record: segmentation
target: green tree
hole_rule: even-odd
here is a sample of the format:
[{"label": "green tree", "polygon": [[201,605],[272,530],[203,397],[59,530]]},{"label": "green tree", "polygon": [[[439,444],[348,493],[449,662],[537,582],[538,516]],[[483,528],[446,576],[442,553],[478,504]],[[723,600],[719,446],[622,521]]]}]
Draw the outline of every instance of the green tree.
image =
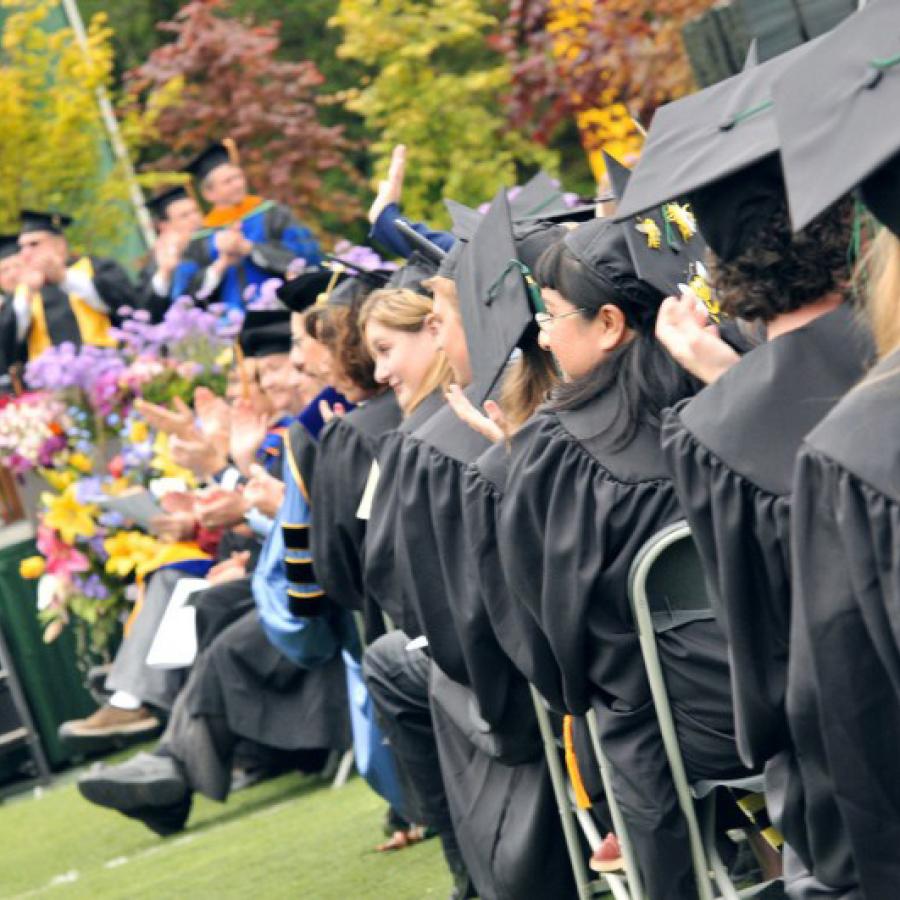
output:
[{"label": "green tree", "polygon": [[343,39],[337,51],[339,58],[364,65],[366,73],[361,87],[348,89],[343,96],[348,108],[362,116],[370,132],[377,136],[371,147],[378,172],[385,173],[393,146],[401,142],[409,147],[410,164],[404,187],[404,208],[413,216],[436,222],[447,220],[440,198],[447,195],[466,203],[478,203],[490,198],[501,184],[510,185],[539,164],[553,170],[556,155],[509,129],[499,100],[510,87],[510,68],[502,56],[491,48],[486,38],[499,29],[503,4],[472,0],[341,0],[330,24],[342,30]]}]

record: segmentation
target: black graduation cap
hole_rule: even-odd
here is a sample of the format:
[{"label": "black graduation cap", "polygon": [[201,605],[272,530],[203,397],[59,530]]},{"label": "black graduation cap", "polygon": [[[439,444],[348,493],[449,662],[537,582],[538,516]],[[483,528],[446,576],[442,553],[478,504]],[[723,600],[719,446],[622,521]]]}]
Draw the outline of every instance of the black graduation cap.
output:
[{"label": "black graduation cap", "polygon": [[0,259],[8,258],[15,255],[19,252],[18,239],[18,234],[13,234],[9,235],[0,235]]},{"label": "black graduation cap", "polygon": [[227,138],[220,141],[212,143],[184,166],[184,171],[192,175],[198,182],[202,182],[211,172],[222,165],[230,163],[235,165],[239,165],[239,157],[235,143],[232,139]]},{"label": "black graduation cap", "polygon": [[563,201],[536,214],[524,216],[517,220],[518,222],[539,221],[545,221],[558,223],[571,222],[577,223],[596,218],[598,205],[614,199],[613,194],[605,194],[589,202],[580,202],[573,206],[566,206]]},{"label": "black graduation cap", "polygon": [[483,220],[482,214],[475,209],[449,198],[445,198],[444,203],[450,215],[452,222],[452,232],[457,239],[469,242]]},{"label": "black graduation cap", "polygon": [[540,170],[521,188],[509,202],[511,215],[514,220],[541,215],[544,210],[555,208],[562,202],[562,194],[557,183],[544,171]]},{"label": "black graduation cap", "polygon": [[479,406],[488,397],[514,349],[528,329],[533,327],[533,311],[516,249],[506,191],[500,188],[473,238],[462,250],[455,276],[461,314],[465,330],[473,378],[471,399]]},{"label": "black graduation cap", "polygon": [[[900,234],[900,194],[886,194],[878,188],[890,188],[891,174],[879,172],[881,166],[900,166],[900,130],[895,126],[900,102],[900,13],[896,0],[871,0],[861,11],[852,14],[782,72],[774,85],[775,115],[781,146],[782,162],[793,226],[799,230],[869,176],[878,174],[864,192],[876,216]],[[892,177],[895,188],[900,176]]]},{"label": "black graduation cap", "polygon": [[[738,74],[722,82],[657,109],[644,147],[614,217],[623,221],[678,197],[692,202],[702,235],[720,258],[731,258],[738,253],[777,203],[783,202],[783,191],[771,165],[757,166],[778,152],[779,142],[774,120],[772,92],[776,79],[817,42],[811,42]],[[751,215],[732,215],[742,209]]]},{"label": "black graduation cap", "polygon": [[396,219],[394,223],[395,227],[411,246],[416,251],[439,265],[447,254],[442,248],[415,230],[403,217]]},{"label": "black graduation cap", "polygon": [[299,313],[303,312],[317,303],[319,297],[327,291],[330,284],[333,290],[341,280],[347,277],[345,273],[337,273],[325,268],[314,268],[305,270],[295,277],[287,280],[276,289],[276,295],[289,310]]},{"label": "black graduation cap", "polygon": [[20,214],[20,235],[33,232],[48,232],[60,234],[74,222],[70,216],[57,212],[43,212],[31,210],[22,210]]},{"label": "black graduation cap", "polygon": [[291,344],[290,311],[285,310],[247,310],[238,339],[240,349],[245,357],[257,358],[290,352]]},{"label": "black graduation cap", "polygon": [[166,219],[168,213],[168,209],[170,205],[181,200],[192,197],[184,186],[178,185],[159,194],[146,201],[146,205],[152,216],[158,220]]},{"label": "black graduation cap", "polygon": [[410,256],[405,264],[393,273],[387,283],[385,287],[410,290],[416,293],[427,293],[427,289],[423,286],[422,282],[427,280],[437,273],[437,264],[415,250]]},{"label": "black graduation cap", "polygon": [[[629,249],[639,277],[667,295],[680,294],[679,284],[689,283],[697,271],[697,264],[703,262],[706,252],[706,244],[697,231],[697,225],[690,205],[673,202],[654,208],[623,222]],[[615,199],[621,198],[625,192],[631,173],[622,163],[604,151],[603,155]]]},{"label": "black graduation cap", "polygon": [[638,276],[627,238],[628,225],[608,218],[603,218],[584,223],[567,233],[564,242],[569,252],[582,263],[600,290],[620,304],[631,326],[646,327],[652,322],[666,294]]}]

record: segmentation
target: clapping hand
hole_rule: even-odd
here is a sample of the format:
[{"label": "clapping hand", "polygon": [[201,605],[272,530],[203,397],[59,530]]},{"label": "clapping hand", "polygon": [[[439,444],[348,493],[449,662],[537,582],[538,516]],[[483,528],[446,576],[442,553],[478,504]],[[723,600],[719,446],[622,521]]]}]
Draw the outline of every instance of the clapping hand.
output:
[{"label": "clapping hand", "polygon": [[154,404],[142,399],[135,400],[135,408],[150,427],[174,436],[189,438],[195,434],[194,419],[193,412],[180,397],[176,397],[170,409],[162,405]]},{"label": "clapping hand", "polygon": [[285,487],[284,483],[267,472],[260,466],[255,464],[250,467],[251,478],[245,486],[244,491],[244,499],[249,507],[254,507],[264,515],[273,518],[277,513],[284,499]]},{"label": "clapping hand", "polygon": [[243,522],[244,516],[249,507],[241,491],[235,491],[214,490],[207,494],[197,498],[197,512],[200,525],[209,530],[230,527]]},{"label": "clapping hand", "polygon": [[497,403],[492,400],[485,401],[484,406],[487,416],[476,408],[458,385],[452,384],[447,390],[445,396],[448,403],[456,415],[472,429],[493,443],[498,443],[508,438],[511,429],[503,412]]},{"label": "clapping hand", "polygon": [[233,405],[231,417],[230,438],[230,456],[242,474],[247,475],[258,451],[266,437],[268,429],[269,417],[266,411],[258,409],[250,399],[240,397]]}]

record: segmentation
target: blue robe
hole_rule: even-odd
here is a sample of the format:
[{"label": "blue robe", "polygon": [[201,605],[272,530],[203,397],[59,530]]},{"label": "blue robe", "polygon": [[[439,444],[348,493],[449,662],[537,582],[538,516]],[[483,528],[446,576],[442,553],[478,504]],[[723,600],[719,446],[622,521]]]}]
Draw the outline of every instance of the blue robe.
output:
[{"label": "blue robe", "polygon": [[318,244],[309,229],[299,224],[287,208],[271,201],[265,201],[240,221],[243,236],[254,244],[253,251],[238,264],[228,268],[216,289],[207,297],[198,297],[197,293],[202,286],[207,268],[220,257],[215,245],[215,236],[219,229],[205,228],[194,235],[174,275],[171,292],[172,300],[188,294],[203,303],[222,302],[229,309],[243,309],[247,301],[255,299],[261,284],[272,277],[283,277],[290,263],[297,258],[303,258],[309,266],[318,265],[322,259]]}]

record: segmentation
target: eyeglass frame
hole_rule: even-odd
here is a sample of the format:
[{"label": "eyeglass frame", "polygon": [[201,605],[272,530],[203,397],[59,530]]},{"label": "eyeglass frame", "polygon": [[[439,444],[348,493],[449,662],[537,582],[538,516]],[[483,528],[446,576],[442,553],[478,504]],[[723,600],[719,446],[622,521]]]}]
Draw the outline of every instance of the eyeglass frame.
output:
[{"label": "eyeglass frame", "polygon": [[552,328],[556,321],[580,314],[586,311],[584,308],[577,308],[569,312],[555,315],[545,312],[539,312],[535,313],[533,318],[539,329],[545,332],[549,332]]}]

